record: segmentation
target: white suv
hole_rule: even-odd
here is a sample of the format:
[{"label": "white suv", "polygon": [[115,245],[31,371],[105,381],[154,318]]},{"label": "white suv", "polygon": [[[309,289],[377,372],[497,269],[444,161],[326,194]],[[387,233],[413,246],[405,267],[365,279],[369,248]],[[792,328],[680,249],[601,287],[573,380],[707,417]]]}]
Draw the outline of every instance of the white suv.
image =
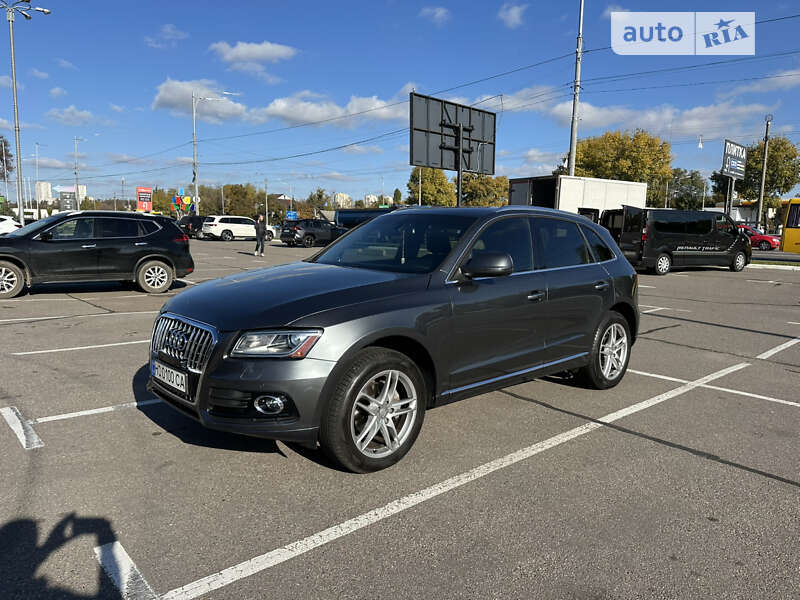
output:
[{"label": "white suv", "polygon": [[18,229],[22,226],[11,217],[5,216],[0,216],[0,235],[6,234]]},{"label": "white suv", "polygon": [[202,226],[202,230],[203,236],[230,241],[237,238],[255,238],[255,222],[252,218],[237,216],[219,216],[213,215],[205,217]]}]

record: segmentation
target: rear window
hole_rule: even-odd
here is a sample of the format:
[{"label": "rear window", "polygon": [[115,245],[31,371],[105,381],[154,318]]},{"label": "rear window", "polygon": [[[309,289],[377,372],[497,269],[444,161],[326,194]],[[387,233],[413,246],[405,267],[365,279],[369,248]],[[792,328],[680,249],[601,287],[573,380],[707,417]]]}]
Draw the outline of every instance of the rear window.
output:
[{"label": "rear window", "polygon": [[535,249],[535,260],[537,269],[557,268],[587,264],[593,262],[583,237],[575,223],[558,219],[538,218],[534,220],[534,229],[533,234]]},{"label": "rear window", "polygon": [[613,259],[614,258],[614,254],[610,248],[603,241],[598,234],[588,227],[580,226],[592,251],[597,261],[600,262]]},{"label": "rear window", "polygon": [[138,221],[133,219],[111,218],[101,218],[96,220],[95,228],[96,232],[96,237],[111,238],[138,237],[139,233]]},{"label": "rear window", "polygon": [[151,221],[139,221],[139,235],[144,236],[149,235],[156,232],[159,227],[155,222]]}]

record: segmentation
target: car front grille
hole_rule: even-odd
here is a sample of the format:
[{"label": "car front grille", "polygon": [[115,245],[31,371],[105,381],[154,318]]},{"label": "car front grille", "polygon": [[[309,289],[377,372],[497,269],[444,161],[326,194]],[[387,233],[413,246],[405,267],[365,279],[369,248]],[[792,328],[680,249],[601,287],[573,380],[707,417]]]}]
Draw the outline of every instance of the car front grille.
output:
[{"label": "car front grille", "polygon": [[202,372],[211,355],[216,337],[214,330],[207,326],[201,326],[172,315],[162,315],[156,321],[151,342],[151,351],[156,354],[161,353],[180,362],[180,364],[189,370],[198,373]]}]

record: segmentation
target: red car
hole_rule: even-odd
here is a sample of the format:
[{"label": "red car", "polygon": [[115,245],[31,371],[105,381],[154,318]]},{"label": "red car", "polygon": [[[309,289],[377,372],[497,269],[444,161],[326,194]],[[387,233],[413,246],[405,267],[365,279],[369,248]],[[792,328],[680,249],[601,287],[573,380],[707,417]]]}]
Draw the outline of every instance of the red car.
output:
[{"label": "red car", "polygon": [[781,237],[769,234],[765,234],[759,230],[743,224],[739,224],[738,227],[750,238],[752,247],[763,251],[776,249],[780,246]]}]

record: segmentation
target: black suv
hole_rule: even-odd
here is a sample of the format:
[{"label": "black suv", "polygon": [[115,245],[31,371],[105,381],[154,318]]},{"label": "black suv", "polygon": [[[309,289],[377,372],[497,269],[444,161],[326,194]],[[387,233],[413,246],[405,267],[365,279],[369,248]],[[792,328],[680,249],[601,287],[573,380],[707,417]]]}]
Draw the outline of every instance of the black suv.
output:
[{"label": "black suv", "polygon": [[203,238],[202,227],[203,221],[207,218],[205,217],[193,215],[186,215],[179,220],[177,224],[186,235],[191,238],[201,239]]},{"label": "black suv", "polygon": [[0,299],[15,297],[23,292],[26,285],[54,282],[135,281],[145,292],[158,293],[168,290],[175,278],[183,277],[193,271],[194,265],[189,249],[188,238],[171,219],[162,216],[106,211],[79,211],[60,213],[28,225],[0,238]]},{"label": "black suv", "polygon": [[318,443],[345,468],[358,472],[379,470],[399,460],[415,442],[428,408],[556,372],[573,371],[589,385],[600,389],[614,387],[624,376],[639,323],[636,273],[605,229],[578,215],[533,207],[496,208],[418,208],[398,210],[364,223],[305,261],[263,269],[203,283],[168,300],[155,324],[150,349],[150,389],[172,406],[210,428],[276,439]]},{"label": "black suv", "polygon": [[282,242],[290,246],[301,244],[306,247],[312,247],[318,243],[327,244],[333,241],[342,235],[348,229],[336,225],[328,221],[320,219],[302,219],[300,220],[287,220],[282,225],[280,238]]}]

